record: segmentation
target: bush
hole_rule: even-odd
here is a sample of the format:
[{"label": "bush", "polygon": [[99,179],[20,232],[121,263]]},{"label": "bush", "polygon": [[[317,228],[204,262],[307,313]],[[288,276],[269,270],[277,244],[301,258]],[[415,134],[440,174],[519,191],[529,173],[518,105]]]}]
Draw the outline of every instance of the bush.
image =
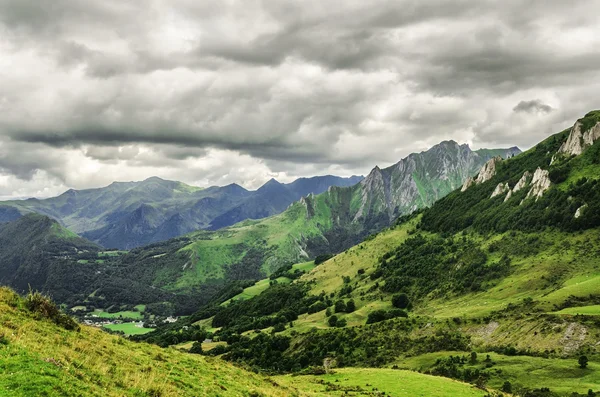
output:
[{"label": "bush", "polygon": [[345,319],[341,318],[343,319],[338,319],[336,324],[335,327],[342,328],[346,326],[347,324],[347,323],[346,319]]},{"label": "bush", "polygon": [[369,314],[367,319],[366,324],[370,324],[380,322],[385,320],[386,318],[386,312],[383,310],[375,310]]},{"label": "bush", "polygon": [[189,351],[190,353],[197,354],[203,354],[203,352],[202,343],[197,341],[193,343],[193,344]]},{"label": "bush", "polygon": [[338,322],[338,317],[334,315],[333,315],[329,317],[328,322],[329,326],[332,327],[336,327],[336,326]]},{"label": "bush", "polygon": [[401,309],[405,309],[409,306],[410,302],[409,298],[408,297],[405,293],[399,293],[401,294],[397,294],[392,297],[392,305],[397,308]]},{"label": "bush", "polygon": [[48,297],[36,291],[30,291],[25,299],[25,306],[28,310],[37,315],[41,318],[50,319],[56,324],[67,330],[75,330],[79,331],[80,328],[77,322],[69,316],[61,312],[57,305]]},{"label": "bush", "polygon": [[588,360],[587,356],[583,355],[579,357],[578,362],[581,369],[585,369],[588,365]]},{"label": "bush", "polygon": [[341,313],[346,312],[347,306],[346,308],[346,303],[342,300],[336,301],[334,309],[335,313]]},{"label": "bush", "polygon": [[354,300],[350,299],[346,304],[346,313],[351,313],[355,311],[356,310],[356,306]]}]

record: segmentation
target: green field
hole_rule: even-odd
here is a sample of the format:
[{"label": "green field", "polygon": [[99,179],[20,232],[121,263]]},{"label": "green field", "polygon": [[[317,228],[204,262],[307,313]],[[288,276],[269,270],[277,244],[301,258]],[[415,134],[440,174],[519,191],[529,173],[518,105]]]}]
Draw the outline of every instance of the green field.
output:
[{"label": "green field", "polygon": [[138,335],[145,334],[154,330],[151,328],[145,328],[136,326],[136,323],[122,323],[120,324],[111,324],[103,326],[112,331],[122,331],[126,335]]},{"label": "green field", "polygon": [[566,308],[554,313],[554,314],[575,315],[600,315],[600,305],[593,305],[589,306],[576,307]]},{"label": "green field", "polygon": [[101,318],[114,319],[123,318],[134,319],[138,320],[143,318],[143,314],[138,311],[123,311],[112,313],[107,312],[100,309],[96,309],[93,314]]},{"label": "green field", "polygon": [[[558,358],[548,359],[538,357],[522,356],[507,356],[491,352],[487,353],[478,353],[478,362],[474,365],[467,364],[464,368],[486,370],[485,359],[488,353],[493,364],[488,370],[491,375],[488,386],[499,390],[505,381],[509,381],[513,386],[513,390],[524,388],[532,389],[543,387],[549,387],[553,392],[564,393],[569,393],[574,391],[580,393],[587,393],[588,389],[600,390],[600,364],[591,361],[586,369],[579,368],[577,359],[562,359]],[[469,354],[464,352],[441,352],[426,354],[411,358],[400,360],[396,363],[400,368],[414,370],[425,371],[432,367],[437,359],[451,356],[463,356]]]},{"label": "green field", "polygon": [[303,390],[309,396],[319,397],[323,396],[344,395],[351,391],[353,396],[364,396],[383,395],[397,397],[484,397],[486,392],[467,384],[444,378],[430,376],[408,371],[386,369],[344,368],[342,369],[335,369],[334,373],[320,376],[297,376],[289,375],[273,377],[280,384],[293,387]]},{"label": "green field", "polygon": [[[253,285],[243,290],[243,292],[224,302],[220,305],[227,305],[230,301],[235,300],[246,300],[258,295],[264,291],[269,287],[272,280],[268,279],[264,279],[259,281]],[[288,284],[292,281],[286,277],[280,277],[275,280],[281,284]]]}]

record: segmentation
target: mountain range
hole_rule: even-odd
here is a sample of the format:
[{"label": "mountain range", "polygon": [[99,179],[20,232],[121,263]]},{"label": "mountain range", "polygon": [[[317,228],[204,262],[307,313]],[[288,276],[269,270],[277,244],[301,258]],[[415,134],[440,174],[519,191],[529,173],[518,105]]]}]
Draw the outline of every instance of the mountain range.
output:
[{"label": "mountain range", "polygon": [[[498,156],[509,158],[520,152],[518,148],[473,151],[466,145],[460,145],[453,141],[445,141],[422,153],[412,154],[390,167],[383,169],[376,167],[359,183],[347,187],[331,186],[331,182],[352,184],[353,180],[302,179],[286,186],[272,180],[252,194],[237,186],[200,190],[178,183],[152,178],[141,183],[114,184],[105,189],[70,191],[52,200],[27,200],[18,210],[35,208],[39,211],[64,216],[63,224],[72,221],[80,227],[90,219],[107,219],[97,214],[105,207],[121,209],[136,208],[124,220],[116,216],[119,211],[113,209],[114,222],[98,230],[125,230],[137,236],[146,235],[141,227],[157,216],[159,204],[171,209],[173,202],[190,204],[186,210],[219,197],[226,202],[235,194],[246,197],[234,207],[234,216],[245,216],[260,209],[269,212],[288,206],[282,213],[260,220],[248,220],[215,231],[199,230],[180,237],[136,248],[107,258],[104,253],[83,249],[65,259],[63,269],[70,268],[71,277],[85,278],[87,282],[77,283],[78,293],[64,293],[63,283],[40,283],[32,286],[69,298],[70,302],[89,300],[91,294],[104,300],[95,304],[124,303],[148,303],[167,300],[177,303],[184,300],[186,309],[196,302],[206,301],[226,283],[237,280],[257,280],[286,265],[311,259],[319,255],[338,253],[359,242],[369,235],[391,225],[397,217],[427,206],[459,187],[489,160]],[[6,250],[35,243],[25,239],[5,243]],[[156,222],[148,230],[177,230]],[[91,232],[83,232],[94,241],[117,241],[100,238]],[[34,222],[40,218],[25,217],[21,222]],[[67,263],[86,264],[74,270]],[[304,194],[302,198],[290,205],[287,201]],[[155,197],[155,203],[149,205],[147,197]],[[213,190],[214,194],[208,198],[206,190]],[[311,193],[322,189],[328,189],[320,194]],[[13,210],[15,203],[9,203],[8,210]],[[182,211],[174,217],[182,219]],[[31,279],[38,279],[36,275],[30,274]],[[124,233],[112,233],[116,237]]]},{"label": "mountain range", "polygon": [[115,182],[104,188],[80,190],[71,189],[57,197],[40,200],[34,199],[0,202],[0,221],[8,221],[30,212],[35,212],[54,218],[70,230],[106,248],[129,249],[178,236],[201,229],[216,229],[231,225],[247,219],[259,219],[280,213],[296,200],[311,193],[320,194],[332,186],[351,186],[363,179],[359,176],[344,178],[329,175],[309,178],[302,178],[288,184],[282,184],[272,179],[256,191],[249,191],[236,184],[220,187],[198,188],[179,182],[152,177],[140,182]]}]

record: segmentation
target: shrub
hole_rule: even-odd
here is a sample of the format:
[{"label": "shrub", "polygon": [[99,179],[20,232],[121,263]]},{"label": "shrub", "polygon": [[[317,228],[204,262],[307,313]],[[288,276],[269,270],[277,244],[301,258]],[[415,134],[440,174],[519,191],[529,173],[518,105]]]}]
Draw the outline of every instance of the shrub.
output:
[{"label": "shrub", "polygon": [[346,319],[345,319],[341,318],[343,319],[338,319],[336,323],[335,327],[342,328],[346,326],[347,324],[347,323]]},{"label": "shrub", "polygon": [[329,317],[328,322],[329,326],[331,327],[335,327],[337,325],[338,321],[338,317],[334,315],[333,315]]},{"label": "shrub", "polygon": [[506,380],[502,386],[501,391],[508,393],[512,393],[512,386],[511,382],[507,381]]},{"label": "shrub", "polygon": [[583,355],[581,356],[580,356],[578,360],[579,366],[581,369],[585,369],[588,365],[588,360],[587,356]]},{"label": "shrub", "polygon": [[202,354],[203,352],[202,343],[197,341],[193,343],[193,344],[189,351],[190,353],[197,354]]},{"label": "shrub", "polygon": [[350,299],[346,304],[346,313],[351,313],[355,311],[356,310],[356,306],[354,300]]},{"label": "shrub", "polygon": [[385,320],[386,318],[386,312],[383,310],[375,310],[369,314],[367,319],[366,324],[370,324],[380,322]]},{"label": "shrub", "polygon": [[334,307],[335,313],[341,313],[346,312],[347,306],[346,308],[346,303],[342,300],[340,300],[335,303],[335,309]]},{"label": "shrub", "polygon": [[401,294],[397,294],[392,297],[392,305],[397,308],[401,309],[405,309],[409,306],[410,302],[409,298],[408,297],[405,293],[399,293]]},{"label": "shrub", "polygon": [[48,297],[36,291],[34,292],[30,290],[25,299],[25,306],[28,310],[42,318],[50,319],[56,324],[67,330],[79,330],[80,328],[77,322],[69,316],[61,312],[57,305]]}]

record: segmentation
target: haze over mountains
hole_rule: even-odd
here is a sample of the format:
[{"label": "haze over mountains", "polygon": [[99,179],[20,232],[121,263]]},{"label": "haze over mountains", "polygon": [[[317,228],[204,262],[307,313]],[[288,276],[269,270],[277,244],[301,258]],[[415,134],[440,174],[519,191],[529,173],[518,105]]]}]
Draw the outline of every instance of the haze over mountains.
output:
[{"label": "haze over mountains", "polygon": [[198,188],[179,182],[152,177],[140,182],[115,182],[103,188],[80,190],[70,190],[57,197],[42,200],[32,199],[0,203],[0,221],[9,221],[29,212],[44,214],[57,220],[72,231],[107,248],[128,249],[178,236],[200,229],[217,229],[248,219],[259,219],[279,213],[293,202],[311,193],[318,194],[324,192],[329,186],[350,186],[363,179],[359,176],[344,178],[329,175],[309,178],[302,178],[288,184],[281,184],[273,179],[255,191],[249,191],[236,184],[220,187]]}]

